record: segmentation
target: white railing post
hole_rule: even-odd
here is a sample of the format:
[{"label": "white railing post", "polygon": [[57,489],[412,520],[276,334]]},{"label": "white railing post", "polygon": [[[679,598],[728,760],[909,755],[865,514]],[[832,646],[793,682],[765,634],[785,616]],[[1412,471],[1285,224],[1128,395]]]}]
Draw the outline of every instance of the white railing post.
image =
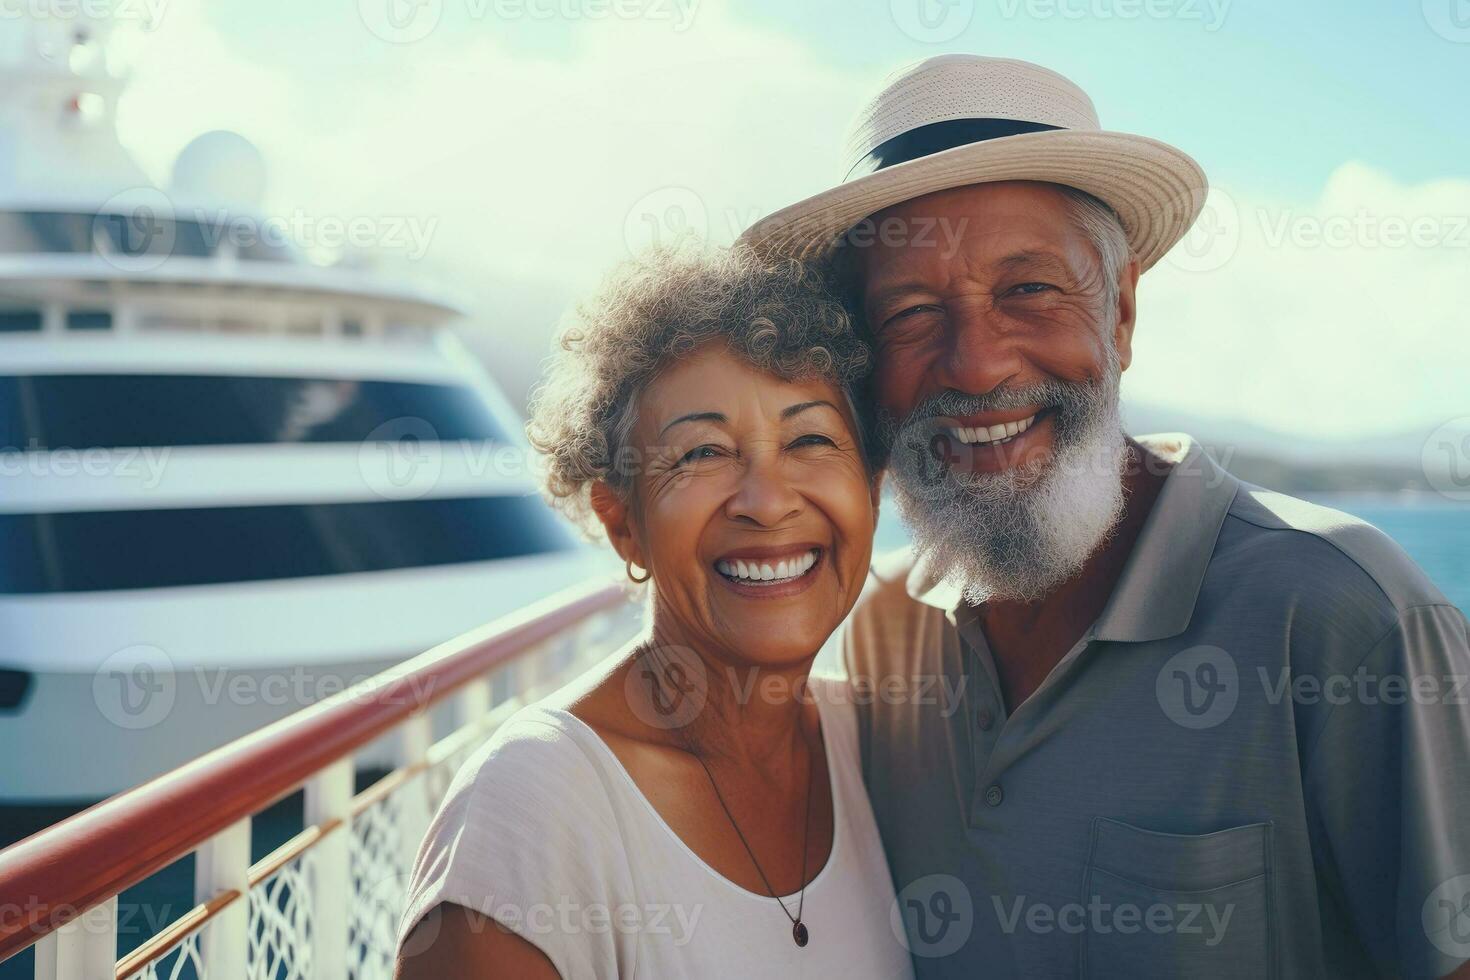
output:
[{"label": "white railing post", "polygon": [[478,724],[491,709],[491,688],[489,678],[481,677],[466,684],[454,697],[452,704],[452,723],[456,732],[469,724]]},{"label": "white railing post", "polygon": [[349,756],[321,770],[306,783],[304,817],[308,827],[336,818],[342,824],[317,842],[307,857],[312,929],[312,969],[314,980],[346,980],[348,974],[349,916],[355,900],[351,864],[351,806],[354,788],[353,760]]},{"label": "white railing post", "polygon": [[82,914],[43,937],[34,947],[36,980],[100,980],[114,977],[117,958],[117,900],[116,896]]},{"label": "white railing post", "polygon": [[601,660],[613,651],[606,648],[610,632],[607,616],[594,615],[576,628],[573,667],[577,671],[585,670]]},{"label": "white railing post", "polygon": [[[406,873],[412,869],[419,845],[427,831],[431,818],[429,802],[429,783],[426,773],[418,773],[402,787],[397,818],[401,850],[397,860],[400,870]],[[426,759],[432,742],[431,718],[427,712],[420,712],[404,722],[399,731],[399,767],[418,765]]]},{"label": "white railing post", "polygon": [[547,640],[539,643],[525,651],[513,669],[515,673],[514,685],[516,695],[521,698],[522,704],[529,704],[543,693],[541,689],[548,675],[547,658],[551,641]]},{"label": "white railing post", "polygon": [[200,937],[206,976],[211,980],[242,980],[246,977],[249,940],[249,869],[251,861],[251,820],[245,818],[216,835],[197,849],[195,869],[195,902],[204,903],[225,892],[237,891],[240,897],[218,913]]},{"label": "white railing post", "polygon": [[399,729],[398,764],[401,768],[422,763],[426,757],[432,741],[431,717],[429,713],[421,711],[403,722]]}]

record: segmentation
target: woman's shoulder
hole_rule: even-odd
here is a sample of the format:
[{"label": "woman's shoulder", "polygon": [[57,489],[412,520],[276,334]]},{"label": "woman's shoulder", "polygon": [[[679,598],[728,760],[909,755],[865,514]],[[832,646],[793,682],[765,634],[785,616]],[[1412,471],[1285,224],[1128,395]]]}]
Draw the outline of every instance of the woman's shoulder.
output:
[{"label": "woman's shoulder", "polygon": [[462,858],[466,870],[478,877],[511,875],[533,881],[539,875],[554,878],[560,873],[618,874],[619,842],[613,828],[618,828],[616,786],[583,725],[561,712],[533,705],[518,710],[460,766],[441,800],[424,847],[450,847]]},{"label": "woman's shoulder", "polygon": [[535,704],[522,708],[504,722],[461,766],[449,788],[448,799],[465,796],[472,807],[479,801],[498,805],[510,800],[522,800],[530,806],[556,802],[587,805],[606,793],[600,757],[588,742],[582,726],[564,711]]},{"label": "woman's shoulder", "polygon": [[564,976],[585,975],[614,954],[606,942],[579,943],[552,930],[532,928],[549,911],[569,904],[587,908],[629,892],[629,872],[604,771],[575,720],[555,710],[530,705],[514,714],[460,767],[432,819],[419,850],[409,884],[400,942],[423,916],[442,903],[458,904],[502,923],[544,951]]}]

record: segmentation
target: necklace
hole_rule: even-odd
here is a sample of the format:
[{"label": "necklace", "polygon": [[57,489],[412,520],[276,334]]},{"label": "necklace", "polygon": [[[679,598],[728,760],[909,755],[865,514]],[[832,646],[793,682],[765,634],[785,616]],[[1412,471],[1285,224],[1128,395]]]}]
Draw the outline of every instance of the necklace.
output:
[{"label": "necklace", "polygon": [[808,775],[803,826],[803,845],[801,871],[802,883],[799,895],[797,914],[793,917],[783,901],[776,893],[724,799],[712,773],[702,757],[691,752],[700,763],[706,774],[724,812],[740,840],[771,897],[775,899],[792,925],[793,940],[798,947],[805,947],[809,940],[809,931],[803,921],[804,899],[809,838],[809,827],[811,796],[814,767],[814,760],[809,759]]},{"label": "necklace", "polygon": [[[792,937],[798,947],[806,947],[810,937],[808,928],[803,921],[804,901],[809,840],[811,795],[815,768],[814,757],[809,755],[808,774],[803,823],[803,844],[801,870],[802,885],[799,893],[797,914],[793,916],[781,898],[776,893],[722,795],[714,776],[704,759],[694,748],[687,732],[681,730],[680,735],[685,748],[700,764],[730,824],[735,831],[770,896],[777,901],[785,915],[792,924]],[[646,651],[647,657],[657,668],[648,675],[652,683],[651,695],[658,696],[662,693],[664,675],[670,672],[670,666],[656,647]],[[676,691],[674,704],[684,696],[683,691]]]}]

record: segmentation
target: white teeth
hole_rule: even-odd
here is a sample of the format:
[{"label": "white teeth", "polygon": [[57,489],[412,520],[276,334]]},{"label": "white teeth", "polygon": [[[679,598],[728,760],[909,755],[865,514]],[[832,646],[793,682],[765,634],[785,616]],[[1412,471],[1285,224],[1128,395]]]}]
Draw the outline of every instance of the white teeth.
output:
[{"label": "white teeth", "polygon": [[949,431],[959,441],[966,444],[984,444],[1000,442],[1013,438],[1026,430],[1034,423],[1037,416],[1033,415],[1027,419],[989,426],[967,427],[951,427]]},{"label": "white teeth", "polygon": [[804,574],[815,564],[819,553],[815,549],[798,558],[784,559],[773,564],[765,563],[747,562],[741,559],[716,561],[716,568],[720,573],[728,577],[753,583],[760,582],[781,582],[796,578]]}]

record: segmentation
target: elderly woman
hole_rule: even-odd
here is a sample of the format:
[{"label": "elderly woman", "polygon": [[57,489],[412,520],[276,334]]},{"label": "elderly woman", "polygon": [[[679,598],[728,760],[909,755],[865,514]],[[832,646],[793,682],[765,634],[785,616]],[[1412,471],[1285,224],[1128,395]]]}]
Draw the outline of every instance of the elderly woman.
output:
[{"label": "elderly woman", "polygon": [[896,899],[860,773],[854,713],[840,680],[808,674],[815,654],[855,603],[867,575],[879,495],[857,397],[869,358],[840,305],[798,264],[764,262],[746,252],[653,253],[618,274],[563,340],[532,408],[531,439],[549,458],[546,492],[568,515],[604,532],[634,581],[651,583],[651,622],[645,635],[573,685],[514,715],[460,772],[418,855],[399,954],[399,978],[823,977],[909,977],[910,960],[890,921]]}]

